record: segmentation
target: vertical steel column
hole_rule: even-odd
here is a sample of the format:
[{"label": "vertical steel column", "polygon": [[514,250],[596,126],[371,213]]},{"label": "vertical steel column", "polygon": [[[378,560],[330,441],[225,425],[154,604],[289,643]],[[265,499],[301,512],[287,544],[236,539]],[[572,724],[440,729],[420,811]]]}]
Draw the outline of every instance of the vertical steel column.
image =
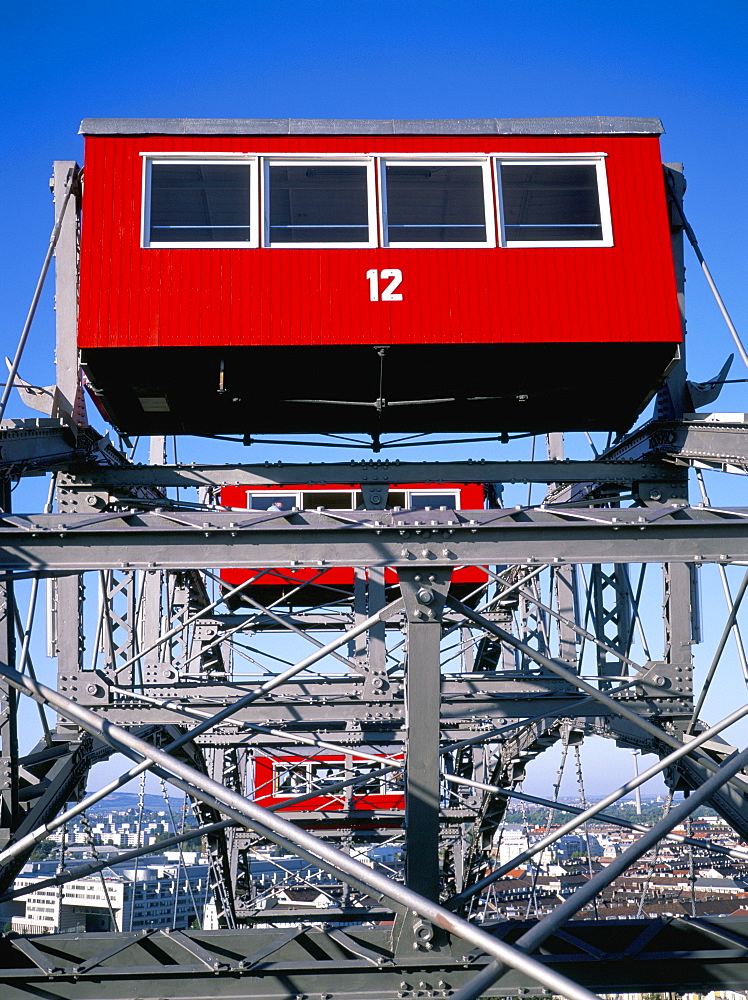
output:
[{"label": "vertical steel column", "polygon": [[[209,876],[219,927],[226,928],[236,927],[237,919],[235,903],[239,865],[239,852],[236,840],[236,831],[232,829],[215,831],[206,837],[209,861]],[[242,795],[247,796],[246,778],[247,751],[236,747],[224,748],[206,746],[203,750],[208,776]],[[194,800],[193,808],[201,825],[208,825],[216,821],[214,812],[206,808],[199,800]],[[240,887],[246,897],[251,890],[251,886],[245,883]]]},{"label": "vertical steel column", "polygon": [[[686,329],[685,306],[685,266],[682,218],[666,182],[670,215],[671,246],[675,268],[677,291],[684,339],[679,349],[678,359],[669,372],[666,383],[658,393],[655,414],[656,418],[663,420],[681,419],[683,415],[690,407],[685,359],[685,339]],[[672,181],[676,198],[682,200],[685,188],[682,164],[665,164],[664,168]]]},{"label": "vertical steel column", "polygon": [[[671,245],[675,268],[677,291],[684,337],[679,360],[668,375],[667,384],[658,397],[657,416],[666,419],[680,419],[692,406],[687,382],[685,358],[686,333],[685,292],[685,267],[683,229],[683,220],[677,204],[682,201],[686,186],[682,164],[673,163],[664,165],[677,202],[669,195],[671,230]],[[665,630],[664,660],[668,663],[682,668],[681,679],[692,684],[693,666],[691,644],[694,638],[693,572],[687,564],[663,564],[663,614]],[[663,502],[672,496],[688,500],[688,472],[684,470],[680,482],[667,492],[652,487],[643,499]],[[669,396],[670,412],[663,412],[662,401],[664,393]]]},{"label": "vertical steel column", "polygon": [[[629,655],[632,632],[631,586],[628,577],[628,566],[624,564],[615,564],[610,572],[601,565],[592,565],[590,576],[590,585],[596,638],[623,655]],[[601,681],[601,690],[610,689],[611,682],[603,678],[620,676],[627,673],[626,665],[598,645],[596,649],[597,671]]]},{"label": "vertical steel column", "polygon": [[[367,610],[367,590],[366,569],[362,567],[354,567],[353,605],[354,617],[354,624],[358,625],[368,617]],[[362,662],[362,671],[365,663],[367,652],[367,637],[365,632],[358,635],[348,643],[347,652],[349,659]]]},{"label": "vertical steel column", "polygon": [[557,567],[552,570],[557,611],[562,617],[558,619],[556,624],[558,635],[558,659],[566,663],[572,668],[576,670],[577,666],[577,634],[569,627],[569,623],[575,623],[577,619],[576,578],[577,566],[570,565]]},{"label": "vertical steel column", "polygon": [[[60,415],[79,423],[85,421],[85,409],[81,392],[77,340],[78,284],[78,212],[70,205],[65,214],[55,250],[56,367],[57,402]],[[55,161],[53,169],[53,194],[55,205],[55,220],[58,221],[64,202],[64,194],[71,175],[78,174],[79,168],[75,161]]]},{"label": "vertical steel column", "polygon": [[[686,360],[685,265],[682,217],[670,191],[668,179],[672,181],[675,197],[681,202],[685,191],[685,181],[682,164],[673,163],[663,165],[667,175],[664,180],[668,199],[670,218],[671,246],[675,268],[676,285],[684,340],[680,346],[677,359],[668,374],[666,384],[658,391],[655,412],[656,419],[664,420],[681,419],[684,413],[691,409],[691,405],[687,382]],[[650,491],[652,499],[661,499],[664,492],[653,485]]]},{"label": "vertical steel column", "polygon": [[663,614],[665,635],[664,650],[664,658],[667,663],[681,668],[683,672],[682,680],[691,683],[693,666],[692,655],[693,628],[692,615],[692,577],[690,567],[683,563],[664,563],[663,568]]},{"label": "vertical steel column", "polygon": [[[78,288],[78,212],[69,207],[65,214],[55,250],[56,393],[59,415],[74,422],[82,415],[82,401],[79,397],[80,378],[77,338]],[[83,591],[82,576],[61,577],[55,582],[54,597],[56,621],[55,653],[58,658],[58,691],[77,697],[82,694],[83,642],[82,618],[83,610]],[[55,206],[55,221],[59,219],[64,203],[64,194],[71,177],[80,171],[75,161],[55,161],[53,169],[52,187]]]},{"label": "vertical steel column", "polygon": [[[83,629],[83,607],[84,587],[82,574],[62,577],[55,580],[54,595],[56,630],[53,652],[58,661],[58,691],[85,704],[95,703],[100,693],[93,673],[83,676],[83,656],[85,644]],[[60,726],[69,727],[69,723],[58,717]]]},{"label": "vertical steel column", "polygon": [[[381,621],[373,625],[368,631],[368,668],[371,673],[383,673],[386,667],[385,622]],[[386,604],[384,568],[368,567],[368,616],[370,617],[382,610]]]},{"label": "vertical steel column", "polygon": [[[157,643],[162,633],[168,630],[172,622],[164,622],[164,591],[169,589],[165,585],[168,574],[162,571],[145,571],[141,576],[140,619],[137,633],[144,650]],[[169,662],[170,644],[161,644],[143,656],[139,664],[144,683],[162,683],[175,680],[176,675]],[[165,436],[151,436],[149,443],[149,463],[154,466],[165,464]]]},{"label": "vertical steel column", "polygon": [[[553,585],[558,613],[563,617],[556,622],[558,641],[558,658],[573,668],[577,668],[577,636],[567,623],[576,622],[577,614],[576,583],[576,566],[567,565],[553,568]],[[562,432],[548,433],[546,438],[548,459],[560,461],[564,459],[564,436]],[[558,484],[549,484],[549,492]]]},{"label": "vertical steel column", "polygon": [[434,901],[438,901],[440,885],[439,873],[440,737],[441,671],[440,666],[441,620],[451,575],[450,569],[400,570],[399,575],[408,624],[406,695],[407,743],[405,781],[406,813],[406,884],[408,888]]},{"label": "vertical steel column", "polygon": [[[0,850],[6,847],[18,822],[18,754],[16,705],[18,694],[6,681],[0,682]],[[0,662],[15,668],[14,594],[12,581],[0,582]],[[11,492],[9,479],[0,479],[0,511],[9,512],[11,508]]]}]

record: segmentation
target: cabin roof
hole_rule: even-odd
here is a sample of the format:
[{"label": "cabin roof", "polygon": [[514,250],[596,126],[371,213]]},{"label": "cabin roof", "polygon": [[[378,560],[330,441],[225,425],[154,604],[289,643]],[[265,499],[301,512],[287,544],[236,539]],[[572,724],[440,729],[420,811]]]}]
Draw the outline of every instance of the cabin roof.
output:
[{"label": "cabin roof", "polygon": [[202,135],[484,135],[660,135],[665,131],[658,118],[639,118],[595,116],[591,117],[390,120],[344,119],[247,119],[88,118],[81,122],[80,133],[86,135]]}]

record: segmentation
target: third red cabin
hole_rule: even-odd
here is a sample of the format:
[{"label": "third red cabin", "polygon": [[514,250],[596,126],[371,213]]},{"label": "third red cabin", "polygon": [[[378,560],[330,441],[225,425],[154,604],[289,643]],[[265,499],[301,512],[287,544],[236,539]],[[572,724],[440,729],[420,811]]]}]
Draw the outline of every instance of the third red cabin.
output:
[{"label": "third red cabin", "polygon": [[355,787],[333,793],[313,795],[302,803],[286,805],[287,810],[306,813],[325,812],[339,812],[402,811],[405,805],[402,776],[400,771],[383,774],[376,773],[394,759],[402,764],[402,753],[390,758],[382,757],[381,763],[338,754],[286,755],[273,757],[258,755],[253,758],[254,801],[267,808],[272,806],[282,811],[286,802],[297,796],[309,794],[321,785],[343,782],[354,776],[371,776]]}]

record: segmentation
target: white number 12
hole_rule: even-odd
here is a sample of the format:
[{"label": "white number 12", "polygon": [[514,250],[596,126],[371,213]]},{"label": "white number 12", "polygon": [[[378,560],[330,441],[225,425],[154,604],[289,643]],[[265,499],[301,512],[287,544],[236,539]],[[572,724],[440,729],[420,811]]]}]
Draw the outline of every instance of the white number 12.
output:
[{"label": "white number 12", "polygon": [[379,279],[392,279],[389,283],[383,290],[381,296],[381,301],[402,301],[403,297],[402,293],[394,292],[402,282],[402,271],[399,269],[388,268],[379,272],[375,269],[371,269],[366,272],[366,277],[369,281],[370,285],[370,301],[380,301],[379,288]]}]

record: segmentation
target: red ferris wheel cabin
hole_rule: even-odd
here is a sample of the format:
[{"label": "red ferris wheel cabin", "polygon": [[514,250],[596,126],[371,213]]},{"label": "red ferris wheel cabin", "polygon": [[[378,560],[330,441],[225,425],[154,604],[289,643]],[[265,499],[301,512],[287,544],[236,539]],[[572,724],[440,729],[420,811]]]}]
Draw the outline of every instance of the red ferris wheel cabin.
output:
[{"label": "red ferris wheel cabin", "polygon": [[[245,592],[246,596],[258,599],[266,604],[281,603],[294,607],[308,607],[333,603],[352,596],[355,576],[353,567],[280,567],[263,569],[221,569],[221,579],[232,588],[252,578],[252,584]],[[246,486],[226,486],[221,491],[221,503],[231,508],[289,513],[297,509],[311,510],[318,508],[340,512],[364,508],[364,498],[360,488],[352,484],[330,484],[323,487],[297,484],[251,489]],[[400,483],[389,489],[388,504],[389,508],[428,512],[433,509],[478,510],[494,503],[488,487],[479,483],[442,483],[437,485],[420,483]],[[484,570],[475,566],[459,566],[454,569],[450,585],[452,596],[469,602],[484,589],[489,577]],[[387,588],[397,586],[398,580],[395,570],[385,568],[384,583]],[[243,595],[231,600],[232,605],[242,605]]]},{"label": "red ferris wheel cabin", "polygon": [[81,242],[79,343],[87,376],[112,421],[132,433],[201,433],[618,429],[628,426],[658,387],[682,337],[657,119],[582,118],[415,121],[191,120],[86,120]]}]

